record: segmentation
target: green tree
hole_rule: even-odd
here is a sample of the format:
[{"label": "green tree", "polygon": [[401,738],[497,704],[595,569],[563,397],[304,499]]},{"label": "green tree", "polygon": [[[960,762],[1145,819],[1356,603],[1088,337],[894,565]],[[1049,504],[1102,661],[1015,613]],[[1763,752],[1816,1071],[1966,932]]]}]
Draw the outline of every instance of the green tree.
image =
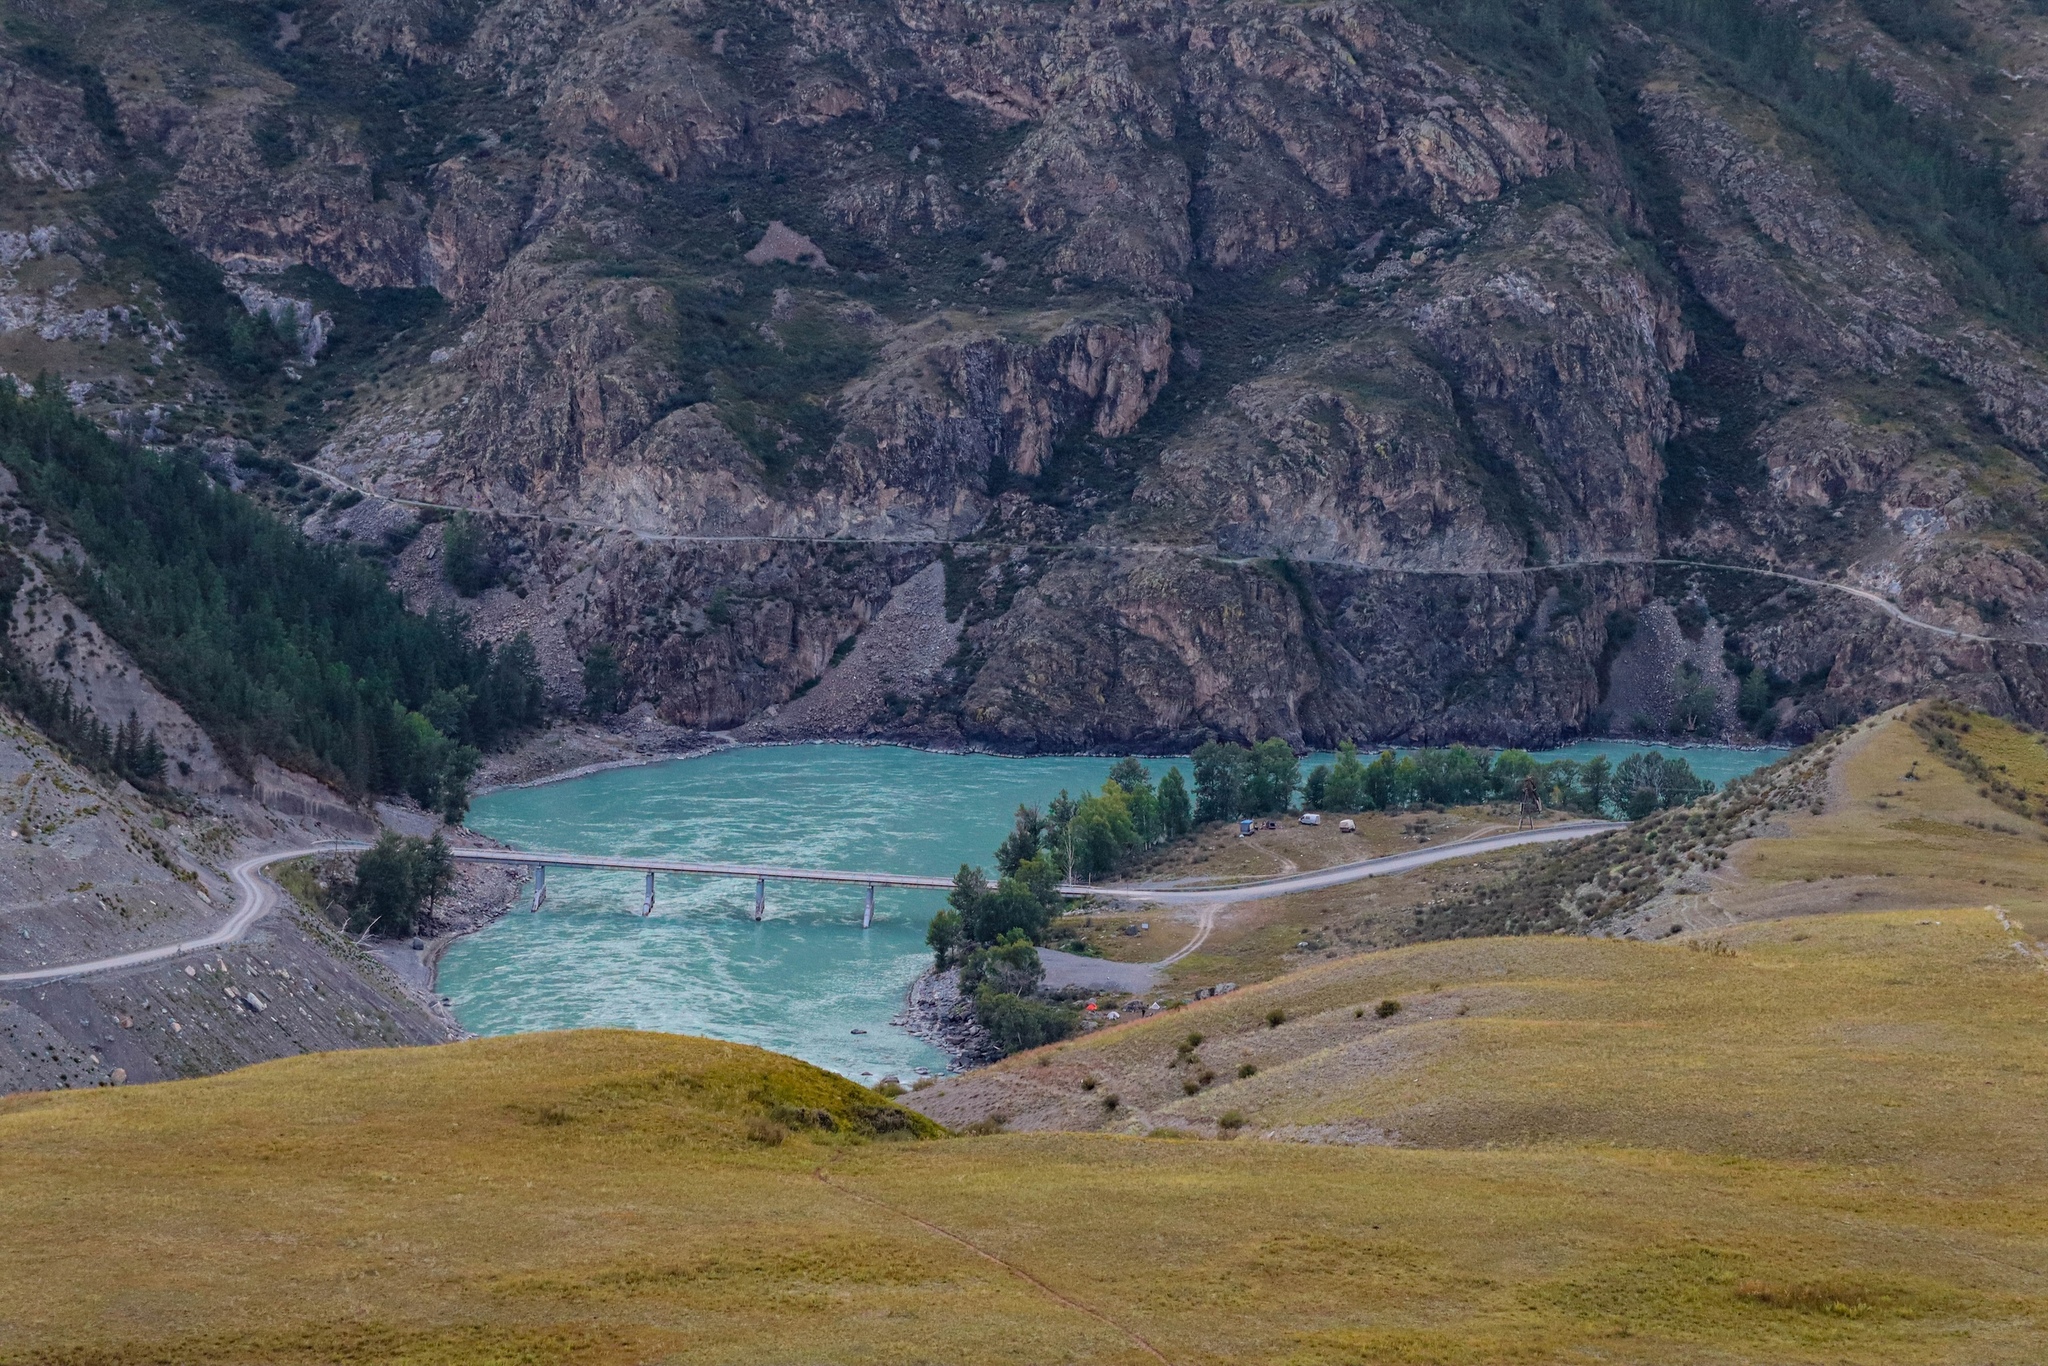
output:
[{"label": "green tree", "polygon": [[935,913],[928,927],[926,938],[927,945],[933,950],[936,970],[943,971],[962,942],[961,916],[955,910],[943,909]]},{"label": "green tree", "polygon": [[1303,804],[1305,809],[1319,811],[1326,805],[1329,780],[1331,772],[1330,766],[1319,764],[1311,768],[1303,784]]},{"label": "green tree", "polygon": [[1366,779],[1367,768],[1359,758],[1356,746],[1349,739],[1339,743],[1337,757],[1328,779],[1325,802],[1331,809],[1341,812],[1357,812],[1374,805],[1368,794]]},{"label": "green tree", "polygon": [[1187,787],[1179,767],[1170,767],[1158,786],[1158,806],[1162,832],[1166,840],[1177,840],[1185,836],[1192,827],[1193,819]]},{"label": "green tree", "polygon": [[1391,750],[1382,750],[1362,776],[1363,801],[1360,809],[1390,810],[1406,805],[1413,788],[1412,771],[1404,775],[1401,762]]},{"label": "green tree", "polygon": [[1029,936],[1020,928],[1006,932],[992,944],[977,949],[969,954],[963,964],[961,976],[962,991],[972,993],[987,984],[997,991],[1019,996],[1033,995],[1043,982],[1044,968],[1037,948]]},{"label": "green tree", "polygon": [[1036,807],[1020,804],[1016,812],[1012,831],[997,849],[996,863],[1003,874],[1013,874],[1021,863],[1038,855],[1045,832],[1045,821]]},{"label": "green tree", "polygon": [[[1483,794],[1487,778],[1486,764],[1478,753],[1463,745],[1455,745],[1448,748],[1421,750],[1407,757],[1406,763],[1411,767],[1413,792],[1417,800],[1440,805],[1457,805],[1479,800]],[[1523,775],[1534,770],[1533,760]]]},{"label": "green tree", "polygon": [[1151,773],[1141,760],[1134,757],[1125,757],[1115,765],[1108,776],[1110,781],[1115,782],[1128,793],[1134,793],[1141,789],[1150,789],[1152,785]]},{"label": "green tree", "polygon": [[1259,743],[1251,751],[1242,790],[1242,814],[1268,815],[1288,810],[1299,782],[1299,762],[1290,744],[1284,739],[1273,737]]},{"label": "green tree", "polygon": [[975,916],[963,920],[963,929],[967,940],[984,944],[997,942],[1007,935],[1020,932],[1033,942],[1043,938],[1052,918],[1052,909],[1035,893],[1030,885],[1014,877],[1005,877],[977,903]]},{"label": "green tree", "polygon": [[584,714],[593,719],[601,719],[624,710],[626,696],[626,681],[622,667],[612,646],[602,642],[592,647],[583,661]]},{"label": "green tree", "polygon": [[1208,741],[1194,750],[1192,757],[1197,820],[1203,822],[1235,820],[1244,809],[1243,790],[1247,775],[1249,755],[1243,747],[1233,742]]},{"label": "green tree", "polygon": [[1055,799],[1048,804],[1046,811],[1046,832],[1042,846],[1051,853],[1061,869],[1071,870],[1072,865],[1071,825],[1077,805],[1063,788]]},{"label": "green tree", "polygon": [[1070,828],[1074,868],[1077,875],[1088,878],[1106,876],[1114,871],[1129,851],[1138,846],[1140,838],[1131,814],[1129,797],[1115,783],[1105,783],[1102,793],[1084,796],[1078,804]]},{"label": "green tree", "polygon": [[1487,784],[1491,795],[1498,797],[1513,797],[1519,794],[1523,779],[1536,772],[1538,765],[1531,755],[1522,749],[1512,748],[1502,751],[1494,757],[1487,774]]},{"label": "green tree", "polygon": [[1585,809],[1595,815],[1602,815],[1610,798],[1612,775],[1610,761],[1603,755],[1597,755],[1585,762],[1579,773],[1579,784],[1584,795]]},{"label": "green tree", "polygon": [[388,936],[403,936],[417,932],[430,917],[433,900],[453,884],[454,862],[446,844],[438,834],[427,840],[385,831],[372,847],[358,856],[351,885],[342,893],[347,928],[359,932],[379,931]]},{"label": "green tree", "polygon": [[977,923],[981,903],[989,894],[989,879],[982,869],[963,863],[956,873],[947,899],[949,906],[960,919],[963,935],[973,939],[972,927]]},{"label": "green tree", "polygon": [[1669,728],[1673,733],[1690,735],[1711,729],[1720,699],[1715,689],[1708,684],[1696,666],[1687,663],[1680,666],[1675,675],[1677,694],[1670,717]]},{"label": "green tree", "polygon": [[1738,692],[1737,709],[1739,717],[1761,739],[1768,739],[1775,728],[1775,714],[1772,710],[1775,700],[1768,670],[1758,666],[1751,666],[1742,678]]},{"label": "green tree", "polygon": [[446,581],[463,597],[476,597],[500,581],[503,576],[502,558],[495,539],[480,520],[466,512],[456,514],[443,526],[441,565]]}]

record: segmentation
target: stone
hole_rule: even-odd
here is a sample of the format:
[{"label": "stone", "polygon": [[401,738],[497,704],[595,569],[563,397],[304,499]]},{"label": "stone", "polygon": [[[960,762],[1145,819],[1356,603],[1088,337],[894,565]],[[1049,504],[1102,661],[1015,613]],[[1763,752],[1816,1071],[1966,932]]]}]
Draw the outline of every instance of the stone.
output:
[{"label": "stone", "polygon": [[745,254],[744,258],[749,264],[762,265],[774,262],[805,266],[814,270],[830,270],[822,249],[808,237],[795,231],[779,220],[770,223],[759,242]]}]

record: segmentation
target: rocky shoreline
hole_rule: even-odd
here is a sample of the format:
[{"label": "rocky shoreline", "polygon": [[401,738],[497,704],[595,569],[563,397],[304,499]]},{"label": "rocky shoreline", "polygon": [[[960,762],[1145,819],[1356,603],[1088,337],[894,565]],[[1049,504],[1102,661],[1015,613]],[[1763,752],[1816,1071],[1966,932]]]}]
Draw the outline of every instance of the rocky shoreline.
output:
[{"label": "rocky shoreline", "polygon": [[1001,1054],[973,1015],[971,1005],[961,992],[958,969],[939,970],[927,967],[906,989],[904,1011],[892,1023],[946,1053],[951,1069],[965,1071],[997,1061]]}]

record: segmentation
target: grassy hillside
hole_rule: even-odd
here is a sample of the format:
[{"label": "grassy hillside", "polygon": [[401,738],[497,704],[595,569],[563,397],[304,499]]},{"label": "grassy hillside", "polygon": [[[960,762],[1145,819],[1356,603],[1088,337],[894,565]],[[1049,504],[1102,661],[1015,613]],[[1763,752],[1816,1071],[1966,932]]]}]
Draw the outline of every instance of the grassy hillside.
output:
[{"label": "grassy hillside", "polygon": [[1889,721],[1845,741],[1823,815],[1797,814],[1734,848],[1712,891],[1728,923],[1652,943],[1543,936],[1420,945],[1328,964],[917,1093],[919,1105],[963,1118],[1002,1097],[1013,1131],[951,1138],[843,1080],[757,1049],[606,1031],[479,1041],[444,1048],[299,1058],[197,1082],[0,1101],[0,1361],[86,1363],[1131,1362],[2024,1362],[2048,1350],[2048,1149],[2044,1149],[2048,969],[2013,916],[2040,893],[2048,846],[2012,813],[1972,826],[1990,801],[1907,725]]}]

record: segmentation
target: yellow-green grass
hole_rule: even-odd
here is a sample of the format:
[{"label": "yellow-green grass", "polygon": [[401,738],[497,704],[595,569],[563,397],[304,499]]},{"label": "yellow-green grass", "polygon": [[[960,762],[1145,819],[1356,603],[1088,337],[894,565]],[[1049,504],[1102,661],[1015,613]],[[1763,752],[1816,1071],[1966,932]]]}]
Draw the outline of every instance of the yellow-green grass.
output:
[{"label": "yellow-green grass", "polygon": [[[852,1084],[757,1050],[665,1036],[594,1032],[300,1058],[192,1083],[14,1099],[0,1106],[0,1359],[28,1362],[1101,1362],[1149,1359],[1135,1333],[1173,1362],[1815,1361],[2035,1361],[2048,1349],[2041,1036],[2048,1023],[2048,975],[2013,951],[1982,911],[1812,918],[1751,929],[1728,955],[1679,947],[1553,939],[1446,943],[1333,965],[1062,1051],[1045,1076],[1126,1049],[1164,1076],[1174,1036],[1194,1026],[1302,1049],[1236,1086],[1252,1123],[1231,1143],[1066,1132],[923,1141],[858,1140],[794,1123],[775,1147],[749,1137],[773,1113],[879,1104]],[[1320,1146],[1257,1140],[1259,1127],[1364,1115],[1427,1147]],[[1345,1031],[1412,1034],[1400,1066],[1345,1082]],[[1366,1027],[1347,1007],[1385,994],[1404,998],[1403,1013]],[[1262,1013],[1280,1001],[1304,1014],[1267,1030]]]},{"label": "yellow-green grass", "polygon": [[[1865,724],[1844,741],[1821,815],[1793,811],[1784,818],[1784,838],[1749,840],[1733,846],[1728,864],[1737,884],[1714,894],[1738,910],[1751,903],[1783,910],[1850,908],[1860,904],[1905,905],[1995,904],[2032,935],[2048,933],[2048,830],[1999,806],[1979,791],[1980,785],[1941,760],[1898,712]],[[2038,741],[1993,718],[1978,716],[1965,740],[1999,762],[2030,760],[2048,777],[2048,756],[2030,757],[2025,748],[2040,749]]]}]

